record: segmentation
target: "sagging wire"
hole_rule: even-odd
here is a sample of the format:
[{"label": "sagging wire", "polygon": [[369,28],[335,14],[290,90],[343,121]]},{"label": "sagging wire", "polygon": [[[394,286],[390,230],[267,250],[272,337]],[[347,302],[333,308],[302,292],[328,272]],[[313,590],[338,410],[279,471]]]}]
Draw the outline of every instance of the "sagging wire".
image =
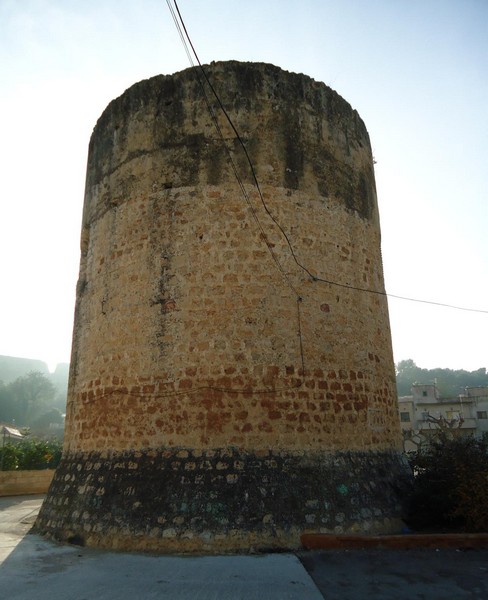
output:
[{"label": "sagging wire", "polygon": [[[236,137],[243,150],[251,172],[253,180],[261,202],[266,212],[281,232],[288,246],[294,262],[309,276],[312,281],[324,283],[335,286],[371,294],[413,302],[422,303],[464,311],[488,314],[488,310],[466,307],[439,302],[392,294],[385,291],[360,287],[349,284],[345,284],[327,279],[311,272],[297,257],[288,235],[279,222],[270,211],[263,196],[255,171],[253,164],[246,147],[233,122],[220,99],[203,66],[195,49],[187,30],[176,0],[173,0],[177,11],[179,22],[177,26],[188,56],[189,50],[186,41],[187,40],[195,57],[199,67],[220,108]],[[177,19],[171,4],[170,0],[166,0],[174,19]],[[190,63],[195,66],[194,62],[190,58]],[[184,32],[186,40],[182,37]]]},{"label": "sagging wire", "polygon": [[[300,359],[303,373],[305,373],[305,364],[300,305],[303,299],[291,281],[290,277],[282,265],[270,242],[240,175],[230,150],[228,146],[214,110],[210,102],[204,85],[201,78],[197,75],[198,81],[202,91],[209,114],[227,153],[229,163],[254,220],[261,234],[261,238],[264,242],[277,268],[290,289],[295,294],[297,309],[297,319]],[[177,27],[187,55],[191,54],[186,41],[187,39],[205,81],[209,87],[220,109],[224,115],[240,145],[243,150],[250,169],[255,186],[264,209],[278,227],[286,239],[296,262],[293,249],[284,230],[269,210],[262,194],[252,161],[245,145],[238,131],[226,110],[220,98],[208,77],[190,38],[176,1],[174,0],[177,16],[173,9],[170,0],[166,0],[174,21],[178,22]],[[190,58],[190,64],[195,68],[194,60]]]},{"label": "sagging wire", "polygon": [[[205,86],[197,71],[197,79],[199,84],[209,113],[215,128],[222,142],[228,157],[229,162],[242,194],[261,233],[261,237],[265,243],[280,273],[297,297],[299,296],[298,292],[295,288],[290,279],[288,274],[283,267],[272,246],[265,231],[254,207],[248,192],[240,176],[231,152],[226,142],[216,114],[211,104],[206,91]],[[225,116],[245,154],[248,163],[250,167],[253,178],[261,200],[266,211],[281,229],[279,224],[270,213],[262,195],[252,162],[249,156],[244,143],[208,77],[205,70],[202,65],[189,36],[178,6],[175,1],[175,5],[178,16],[175,13],[170,0],[166,0],[177,29],[192,67],[196,66],[192,57],[185,38],[186,37],[200,69],[205,81],[209,87],[219,106]]]}]

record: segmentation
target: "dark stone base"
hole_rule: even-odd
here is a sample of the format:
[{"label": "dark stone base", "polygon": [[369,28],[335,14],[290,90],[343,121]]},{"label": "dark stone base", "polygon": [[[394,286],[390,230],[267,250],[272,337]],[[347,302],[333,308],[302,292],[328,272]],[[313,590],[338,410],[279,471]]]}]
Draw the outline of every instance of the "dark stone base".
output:
[{"label": "dark stone base", "polygon": [[258,453],[237,449],[193,450],[178,448],[127,452],[66,454],[60,463],[36,523],[36,531],[59,540],[78,544],[118,549],[170,552],[224,552],[299,548],[301,534],[306,532],[365,533],[393,533],[401,527],[402,499],[409,484],[410,472],[403,455],[395,452],[299,453],[263,451]]}]

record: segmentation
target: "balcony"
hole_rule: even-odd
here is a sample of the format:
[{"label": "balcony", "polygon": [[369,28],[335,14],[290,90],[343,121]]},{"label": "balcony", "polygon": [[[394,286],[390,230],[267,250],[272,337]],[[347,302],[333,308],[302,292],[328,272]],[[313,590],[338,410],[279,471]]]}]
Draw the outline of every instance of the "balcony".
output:
[{"label": "balcony", "polygon": [[[477,419],[473,418],[465,418],[460,427],[458,421],[451,427],[445,427],[446,429],[457,430],[455,429],[468,430],[476,430],[477,426]],[[431,421],[423,420],[417,420],[416,425],[414,429],[422,431],[426,431],[429,430],[434,431],[444,429],[444,427],[440,426],[436,423]]]}]

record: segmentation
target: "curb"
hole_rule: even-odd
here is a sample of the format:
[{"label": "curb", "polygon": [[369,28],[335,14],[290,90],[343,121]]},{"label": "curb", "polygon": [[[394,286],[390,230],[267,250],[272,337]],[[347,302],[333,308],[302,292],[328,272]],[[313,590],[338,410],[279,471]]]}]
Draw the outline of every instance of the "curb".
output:
[{"label": "curb", "polygon": [[378,548],[391,549],[437,548],[457,548],[472,549],[488,547],[488,533],[472,534],[413,534],[369,536],[365,535],[306,534],[304,534],[300,538],[303,547],[308,550],[356,549]]}]

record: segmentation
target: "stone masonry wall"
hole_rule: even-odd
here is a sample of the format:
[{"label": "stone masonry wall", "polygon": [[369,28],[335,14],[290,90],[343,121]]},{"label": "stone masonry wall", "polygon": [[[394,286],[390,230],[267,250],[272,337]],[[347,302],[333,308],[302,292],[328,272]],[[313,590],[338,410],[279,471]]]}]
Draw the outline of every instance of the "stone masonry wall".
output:
[{"label": "stone masonry wall", "polygon": [[59,466],[37,525],[44,532],[71,543],[124,550],[141,550],[163,552],[212,552],[267,550],[298,547],[303,532],[372,533],[399,530],[402,507],[400,497],[405,485],[405,464],[396,453],[347,452],[330,454],[302,452],[245,451],[234,448],[213,450],[167,449],[161,451],[149,450],[118,452],[71,453]]},{"label": "stone masonry wall", "polygon": [[[240,546],[261,539],[263,544],[292,545],[303,528],[338,526],[336,501],[326,499],[330,492],[305,491],[298,510],[300,494],[279,486],[279,495],[291,500],[284,508],[278,498],[264,501],[256,530],[254,522],[235,510],[235,502],[264,484],[253,479],[246,464],[278,460],[285,472],[298,468],[295,484],[307,491],[306,474],[315,482],[332,476],[330,465],[338,460],[334,481],[349,481],[351,466],[359,461],[362,483],[356,482],[366,513],[352,508],[342,520],[353,530],[375,508],[385,530],[400,518],[398,501],[389,492],[374,507],[373,488],[363,485],[369,464],[390,473],[389,489],[403,468],[386,297],[363,289],[383,291],[380,232],[369,135],[356,112],[331,89],[302,75],[293,75],[266,64],[214,63],[207,70],[251,157],[262,197],[236,136],[212,99],[220,129],[229,148],[241,180],[237,181],[221,139],[218,137],[194,69],[165,78],[163,75],[135,85],[109,105],[96,126],[90,143],[62,478],[68,507],[60,518],[61,480],[54,484],[38,524],[59,537],[86,536],[88,527],[93,544],[120,538],[110,518],[102,528],[94,510],[96,496],[86,496],[85,464],[99,464],[102,473],[114,472],[114,462],[126,465],[125,486],[136,477],[134,502],[147,503],[148,481],[153,481],[146,459],[178,462],[181,471],[165,494],[178,493],[183,499],[178,508],[167,499],[161,530],[176,531],[168,548],[183,547],[184,532],[190,530],[180,505],[201,507],[183,488],[184,472],[198,473],[204,483],[191,489],[204,490],[205,506],[212,505],[212,493],[234,500],[217,501],[222,522],[217,517],[208,525],[220,541],[206,543],[207,548]],[[236,487],[222,472],[222,479],[210,479],[208,471],[219,473],[218,459],[229,451],[232,463],[245,465],[231,474],[248,483]],[[80,523],[73,515],[89,504],[90,523]],[[102,475],[99,498],[114,498],[107,492],[107,475]],[[183,530],[166,525],[170,520],[184,518]],[[318,513],[307,520],[308,509],[317,502]],[[146,540],[142,526],[132,535]],[[104,534],[93,537],[93,526]]]},{"label": "stone masonry wall", "polygon": [[[67,443],[70,449],[141,448],[159,443],[195,447],[236,445],[244,447],[280,446],[301,448],[305,446],[339,449],[390,447],[396,432],[397,410],[387,327],[381,321],[386,311],[384,298],[299,279],[284,246],[280,249],[303,297],[300,306],[257,235],[249,231],[252,221],[240,205],[238,190],[232,188],[226,195],[214,189],[200,191],[197,207],[193,189],[162,193],[148,208],[135,199],[107,214],[92,227],[90,239],[98,241],[88,259],[77,317],[76,355],[83,358],[74,364],[75,393],[70,395]],[[346,222],[341,230],[330,234],[319,203],[303,198],[301,211],[308,213],[295,249],[315,272],[323,263],[322,257],[335,255],[326,277],[357,285],[381,283],[371,266],[377,258],[365,243],[372,227],[357,217],[349,218],[348,242],[344,238]],[[281,199],[288,202],[290,209],[280,211],[285,223],[298,213],[293,196],[276,190],[268,202],[272,211]],[[302,331],[305,374],[301,366],[299,326]],[[322,223],[317,233],[312,230],[313,221]],[[351,239],[363,242],[352,249]],[[175,200],[181,215],[174,216]],[[276,235],[275,248],[281,243]]]}]

